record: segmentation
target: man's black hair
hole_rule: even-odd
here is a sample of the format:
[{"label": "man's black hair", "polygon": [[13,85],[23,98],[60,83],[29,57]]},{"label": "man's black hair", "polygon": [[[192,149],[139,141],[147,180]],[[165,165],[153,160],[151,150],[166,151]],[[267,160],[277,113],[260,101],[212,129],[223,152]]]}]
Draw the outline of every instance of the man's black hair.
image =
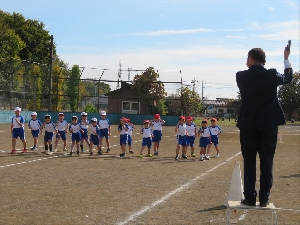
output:
[{"label": "man's black hair", "polygon": [[252,48],[248,53],[248,58],[251,57],[252,57],[253,60],[257,62],[264,63],[265,63],[266,59],[265,61],[266,57],[265,52],[260,48]]}]

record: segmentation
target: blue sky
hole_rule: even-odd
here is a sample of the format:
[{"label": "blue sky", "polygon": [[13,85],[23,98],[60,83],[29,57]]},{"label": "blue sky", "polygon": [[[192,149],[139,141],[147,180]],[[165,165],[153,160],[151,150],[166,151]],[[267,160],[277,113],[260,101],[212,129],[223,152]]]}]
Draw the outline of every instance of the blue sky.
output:
[{"label": "blue sky", "polygon": [[[299,26],[299,0],[258,1],[251,0],[230,1],[218,0],[203,1],[151,0],[112,0],[108,1],[100,0],[59,0],[0,0],[0,9],[4,11],[21,13],[27,18],[36,19],[44,23],[46,27],[54,36],[58,55],[71,66],[75,64],[86,67],[82,74],[83,78],[92,78],[99,77],[103,68],[110,69],[104,73],[102,79],[116,80],[118,67],[120,61],[124,70],[130,68],[134,70],[146,68],[152,66],[159,71],[161,81],[180,81],[180,70],[185,85],[190,85],[193,78],[197,79],[196,88],[201,95],[201,83],[204,82],[204,97],[211,99],[219,97],[231,98],[236,96],[237,89],[235,81],[235,73],[240,70],[245,70],[247,53],[252,47],[262,47],[266,52],[267,59],[266,68],[276,68],[283,73],[283,50],[288,40],[292,39],[292,47],[290,60],[294,69],[298,71],[300,67],[299,46],[300,33]],[[167,84],[166,89],[169,95],[179,86],[175,84]],[[122,72],[122,80],[127,80],[128,72]],[[131,79],[136,74],[131,71]],[[111,83],[113,90],[116,84]]]}]

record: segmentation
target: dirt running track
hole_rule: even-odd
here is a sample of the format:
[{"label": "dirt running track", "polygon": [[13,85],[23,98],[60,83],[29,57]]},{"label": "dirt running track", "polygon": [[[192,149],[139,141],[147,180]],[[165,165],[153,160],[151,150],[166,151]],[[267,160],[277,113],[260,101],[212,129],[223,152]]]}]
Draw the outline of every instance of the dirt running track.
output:
[{"label": "dirt running track", "polygon": [[[0,205],[0,224],[6,225],[15,224],[55,224],[59,225],[94,224],[225,224],[225,213],[224,204],[230,183],[231,175],[235,161],[242,161],[239,144],[239,131],[234,127],[223,127],[223,132],[220,137],[221,156],[207,161],[200,162],[198,147],[196,158],[181,159],[175,162],[175,136],[174,127],[163,127],[163,138],[160,149],[160,156],[138,159],[138,154],[141,144],[141,135],[134,134],[133,154],[121,159],[117,156],[120,152],[118,135],[116,126],[112,128],[113,133],[111,139],[111,153],[100,156],[90,156],[86,153],[79,156],[66,156],[62,150],[50,156],[40,153],[42,147],[37,151],[29,151],[26,155],[19,152],[14,155],[8,154],[11,150],[11,137],[9,131],[9,125],[0,125],[0,172],[1,176],[0,189],[1,196]],[[274,184],[270,200],[279,208],[300,210],[299,190],[300,184],[300,126],[286,126],[280,127],[274,166]],[[238,224],[269,224],[271,214],[266,212],[238,212],[232,217]],[[300,211],[287,211],[277,210],[279,224],[299,224],[300,218]],[[26,130],[27,143],[30,148],[33,142],[29,130]],[[21,150],[22,144],[18,139],[17,146]],[[39,145],[42,146],[42,137],[39,137]],[[213,148],[211,156],[216,153]]]}]

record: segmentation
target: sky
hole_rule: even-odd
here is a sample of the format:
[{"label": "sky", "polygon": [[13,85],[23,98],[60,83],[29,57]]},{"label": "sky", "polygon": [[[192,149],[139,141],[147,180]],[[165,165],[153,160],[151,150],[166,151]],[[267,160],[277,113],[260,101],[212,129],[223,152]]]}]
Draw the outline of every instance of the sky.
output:
[{"label": "sky", "polygon": [[[299,0],[235,0],[200,0],[196,1],[182,0],[56,0],[0,0],[0,9],[10,13],[15,12],[23,14],[27,18],[38,20],[44,23],[47,30],[53,35],[59,57],[71,66],[75,64],[85,68],[82,74],[82,78],[99,78],[102,73],[102,69],[106,69],[101,79],[117,81],[120,62],[122,70],[144,70],[151,65],[160,75],[160,80],[164,82],[178,82],[182,80],[184,85],[191,85],[195,78],[195,90],[206,99],[227,98],[235,98],[238,90],[235,80],[236,71],[246,70],[246,60],[248,51],[252,48],[259,47],[266,51],[266,68],[275,68],[280,72],[284,72],[283,61],[283,51],[289,39],[292,41],[290,61],[294,70],[299,72],[300,64],[299,42],[300,36],[300,25]],[[168,94],[174,93],[175,89],[180,88],[180,84],[170,83],[164,85]],[[128,80],[128,71],[123,71],[121,76],[122,80]],[[137,72],[131,71],[130,76],[130,81]],[[116,89],[116,83],[109,83],[112,89]]]}]

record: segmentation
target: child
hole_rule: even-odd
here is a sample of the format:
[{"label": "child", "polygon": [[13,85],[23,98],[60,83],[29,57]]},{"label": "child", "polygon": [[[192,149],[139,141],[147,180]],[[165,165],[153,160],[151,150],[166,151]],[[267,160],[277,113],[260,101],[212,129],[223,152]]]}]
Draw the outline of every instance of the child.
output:
[{"label": "child", "polygon": [[102,147],[102,142],[104,137],[105,137],[107,146],[107,150],[106,153],[109,153],[110,151],[110,147],[109,136],[111,136],[110,123],[110,122],[106,117],[106,112],[104,111],[102,111],[100,112],[101,118],[98,123],[100,130],[99,136],[100,140],[100,150]]},{"label": "child", "polygon": [[200,141],[199,145],[200,149],[200,161],[203,161],[204,159],[209,160],[209,155],[206,155],[206,149],[209,144],[211,141],[211,136],[209,128],[207,126],[207,120],[205,119],[203,120],[202,121],[202,126],[199,130],[198,132],[198,136],[200,136]]},{"label": "child", "polygon": [[67,151],[66,145],[67,146],[66,134],[68,131],[69,126],[66,120],[64,120],[64,113],[59,113],[58,115],[58,119],[56,123],[56,127],[58,131],[57,135],[56,133],[55,148],[55,153],[57,150],[58,143],[60,139],[63,141],[63,151]]},{"label": "child", "polygon": [[191,148],[191,156],[194,157],[195,157],[194,148],[195,137],[196,131],[196,127],[194,123],[193,122],[193,118],[190,116],[189,115],[186,119],[186,123],[187,137],[186,136],[187,142],[187,149],[189,145]]},{"label": "child", "polygon": [[154,155],[158,156],[159,154],[158,152],[159,148],[159,144],[161,140],[162,134],[162,126],[165,122],[163,119],[162,121],[159,114],[155,114],[154,117],[154,118],[151,122],[152,127],[153,125],[153,137],[152,141],[154,144]]},{"label": "child", "polygon": [[182,148],[182,158],[187,159],[186,153],[187,147],[187,142],[186,137],[187,133],[186,129],[185,118],[184,116],[180,116],[179,118],[179,122],[177,124],[175,128],[175,132],[177,132],[177,140],[176,155],[175,160],[178,160],[179,158],[179,150],[181,146]]},{"label": "child", "polygon": [[24,119],[21,115],[21,108],[17,107],[14,109],[15,115],[12,119],[11,125],[12,143],[12,149],[11,154],[15,154],[16,152],[15,148],[16,146],[16,140],[19,136],[23,144],[23,148],[22,153],[27,153],[25,136],[24,125],[25,120]]},{"label": "child", "polygon": [[47,153],[49,155],[53,154],[52,149],[52,143],[54,132],[58,133],[57,132],[55,125],[51,120],[51,116],[48,114],[44,116],[45,120],[45,121],[42,127],[45,129],[44,136],[44,142],[45,150],[41,152],[43,153]]},{"label": "child", "polygon": [[81,139],[81,131],[83,134],[83,130],[81,128],[80,123],[79,125],[77,116],[72,116],[72,122],[69,127],[69,129],[72,134],[72,141],[70,155],[72,156],[75,144],[76,142],[77,151],[77,155],[79,155],[79,147]]},{"label": "child", "polygon": [[140,158],[143,158],[142,153],[146,145],[148,148],[148,152],[147,157],[152,157],[151,151],[152,141],[153,134],[152,133],[152,129],[150,127],[150,121],[148,120],[144,120],[143,126],[140,132],[140,135],[141,133],[143,138],[142,141],[142,147],[140,151]]},{"label": "child", "polygon": [[120,123],[118,127],[118,130],[120,134],[120,143],[122,154],[121,152],[120,157],[125,157],[126,147],[128,140],[128,129],[129,131],[126,118],[125,119],[124,117],[120,119]]},{"label": "child", "polygon": [[135,152],[133,151],[132,150],[132,137],[133,131],[135,128],[135,127],[129,118],[128,120],[127,118],[128,130],[128,139],[129,153],[132,154]]},{"label": "child", "polygon": [[211,135],[211,142],[208,147],[207,153],[209,156],[211,146],[212,146],[213,143],[214,145],[217,153],[215,157],[216,158],[220,157],[219,156],[219,149],[218,145],[219,141],[218,136],[222,131],[220,127],[218,126],[217,125],[217,120],[214,118],[212,118],[211,121],[211,126],[209,127]]},{"label": "child", "polygon": [[90,139],[90,156],[94,155],[93,154],[93,145],[97,146],[98,154],[98,155],[102,155],[102,152],[99,145],[99,132],[100,130],[98,125],[97,124],[97,120],[96,118],[92,118],[91,121],[92,126],[91,130]]},{"label": "child", "polygon": [[80,142],[81,153],[84,153],[83,144],[83,143],[85,140],[89,147],[90,145],[88,138],[88,126],[89,122],[87,118],[87,114],[86,112],[82,112],[81,115],[81,120],[79,120],[79,123],[83,132],[81,136],[81,144]]},{"label": "child", "polygon": [[30,148],[32,149],[30,150],[37,150],[38,143],[38,139],[40,131],[41,129],[42,131],[42,125],[39,119],[37,119],[37,114],[36,112],[32,112],[31,114],[31,118],[28,123],[28,125],[31,130],[32,135],[34,140],[34,146]]}]

